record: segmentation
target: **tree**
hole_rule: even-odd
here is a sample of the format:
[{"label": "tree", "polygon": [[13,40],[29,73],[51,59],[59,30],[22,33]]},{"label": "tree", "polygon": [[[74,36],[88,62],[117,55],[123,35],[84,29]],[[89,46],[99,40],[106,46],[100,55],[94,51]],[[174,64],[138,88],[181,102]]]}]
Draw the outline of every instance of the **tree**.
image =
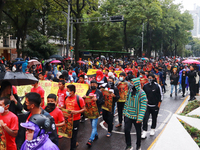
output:
[{"label": "tree", "polygon": [[52,55],[58,52],[57,51],[57,50],[55,45],[49,43],[49,38],[46,37],[48,36],[43,35],[37,31],[35,30],[30,33],[30,37],[31,38],[27,39],[27,46],[23,49],[23,53],[27,55],[27,56],[38,57],[40,59],[47,59]]}]

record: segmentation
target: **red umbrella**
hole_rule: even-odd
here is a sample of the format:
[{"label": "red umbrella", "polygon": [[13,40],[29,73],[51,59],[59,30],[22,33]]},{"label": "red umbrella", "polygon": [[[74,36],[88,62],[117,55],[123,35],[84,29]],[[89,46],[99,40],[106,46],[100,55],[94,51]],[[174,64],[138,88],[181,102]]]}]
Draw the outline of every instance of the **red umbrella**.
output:
[{"label": "red umbrella", "polygon": [[182,61],[182,63],[191,64],[200,64],[200,62],[196,60],[189,59],[187,60]]},{"label": "red umbrella", "polygon": [[87,64],[83,61],[77,61],[77,63],[83,64]]},{"label": "red umbrella", "polygon": [[54,60],[49,63],[60,63],[62,62],[58,60]]}]

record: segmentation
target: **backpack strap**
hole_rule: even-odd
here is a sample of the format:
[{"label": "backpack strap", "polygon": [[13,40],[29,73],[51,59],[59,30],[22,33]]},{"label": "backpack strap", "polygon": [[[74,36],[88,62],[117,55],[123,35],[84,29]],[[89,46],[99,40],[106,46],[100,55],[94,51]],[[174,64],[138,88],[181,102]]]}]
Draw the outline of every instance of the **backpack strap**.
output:
[{"label": "backpack strap", "polygon": [[78,94],[76,97],[77,101],[77,103],[80,109],[81,109],[79,98]]}]

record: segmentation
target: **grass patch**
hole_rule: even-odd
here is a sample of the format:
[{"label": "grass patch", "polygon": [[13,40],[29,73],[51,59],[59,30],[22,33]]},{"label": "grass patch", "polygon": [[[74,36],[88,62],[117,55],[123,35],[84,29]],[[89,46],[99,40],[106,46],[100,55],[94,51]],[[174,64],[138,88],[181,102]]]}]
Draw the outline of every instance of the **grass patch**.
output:
[{"label": "grass patch", "polygon": [[192,111],[200,106],[200,101],[194,100],[196,101],[192,101],[187,104],[183,111],[180,115],[185,115]]},{"label": "grass patch", "polygon": [[199,130],[196,128],[191,126],[184,122],[180,120],[179,120],[186,130],[191,136],[195,142],[196,142],[199,147],[200,147],[200,130]]},{"label": "grass patch", "polygon": [[200,119],[200,116],[196,115],[188,115],[187,117],[197,118]]}]

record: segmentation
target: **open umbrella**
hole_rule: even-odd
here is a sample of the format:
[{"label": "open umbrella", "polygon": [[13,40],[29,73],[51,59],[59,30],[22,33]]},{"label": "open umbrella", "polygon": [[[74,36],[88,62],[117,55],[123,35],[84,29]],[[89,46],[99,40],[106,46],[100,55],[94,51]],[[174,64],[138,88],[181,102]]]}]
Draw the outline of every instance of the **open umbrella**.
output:
[{"label": "open umbrella", "polygon": [[63,60],[64,58],[62,56],[58,55],[53,55],[51,56],[50,57],[50,58],[54,58],[59,60]]},{"label": "open umbrella", "polygon": [[27,85],[36,84],[34,83],[38,82],[38,78],[37,80],[33,75],[29,74],[26,74],[22,72],[13,72],[7,71],[9,72],[1,72],[0,75],[0,83],[1,85],[2,81],[7,81],[5,80],[9,81],[12,85],[18,86],[23,85]]},{"label": "open umbrella", "polygon": [[72,58],[70,57],[66,58],[63,60],[72,60]]},{"label": "open umbrella", "polygon": [[83,61],[77,61],[77,63],[83,64],[87,64]]},{"label": "open umbrella", "polygon": [[38,65],[41,64],[38,60],[32,59],[28,61],[29,65],[27,66],[31,66],[30,67],[34,65]]},{"label": "open umbrella", "polygon": [[32,57],[32,59],[38,60],[38,58],[36,57]]},{"label": "open umbrella", "polygon": [[13,64],[15,65],[22,64],[26,62],[24,61],[18,61]]},{"label": "open umbrella", "polygon": [[23,61],[23,58],[16,58],[15,60],[19,61]]},{"label": "open umbrella", "polygon": [[62,62],[58,60],[54,60],[49,63],[60,63]]},{"label": "open umbrella", "polygon": [[200,62],[196,60],[190,59],[182,61],[182,63],[191,64],[200,64]]}]

